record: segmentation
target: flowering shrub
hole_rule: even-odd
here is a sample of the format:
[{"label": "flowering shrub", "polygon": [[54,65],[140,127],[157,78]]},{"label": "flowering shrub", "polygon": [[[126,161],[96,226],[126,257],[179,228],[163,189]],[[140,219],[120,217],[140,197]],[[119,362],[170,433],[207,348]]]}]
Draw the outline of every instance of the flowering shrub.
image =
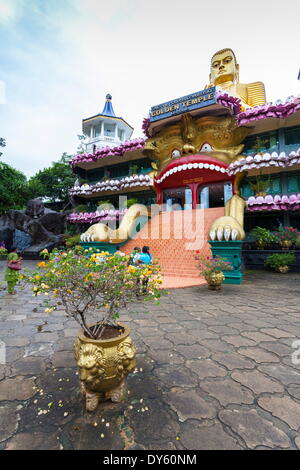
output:
[{"label": "flowering shrub", "polygon": [[292,241],[294,244],[300,236],[300,232],[295,228],[287,226],[281,226],[278,230],[273,232],[273,234],[276,238],[278,241],[287,240]]},{"label": "flowering shrub", "polygon": [[[113,255],[106,252],[96,253],[94,249],[85,250],[79,246],[73,249],[62,252],[55,250],[50,254],[45,249],[42,253],[47,261],[41,261],[38,265],[38,271],[30,272],[22,276],[25,282],[33,285],[34,295],[53,294],[53,299],[45,302],[47,306],[46,312],[50,312],[56,308],[56,299],[62,303],[66,310],[67,315],[73,317],[82,327],[87,337],[99,340],[107,325],[118,327],[115,321],[119,316],[120,309],[136,299],[137,294],[145,300],[154,300],[160,297],[159,286],[161,282],[159,275],[160,268],[156,265],[141,267],[128,266],[128,256]],[[91,327],[88,322],[88,318],[95,314],[99,315],[99,321]],[[147,281],[147,289],[145,289],[145,281]]]},{"label": "flowering shrub", "polygon": [[7,255],[7,251],[8,252],[6,248],[5,249],[5,244],[6,243],[2,242],[0,244],[0,255]]},{"label": "flowering shrub", "polygon": [[211,257],[206,257],[202,255],[199,254],[198,255],[196,251],[195,259],[199,260],[199,264],[198,266],[200,270],[200,274],[204,276],[204,277],[209,276],[214,273],[233,270],[231,263],[226,260],[226,259],[219,256]]}]

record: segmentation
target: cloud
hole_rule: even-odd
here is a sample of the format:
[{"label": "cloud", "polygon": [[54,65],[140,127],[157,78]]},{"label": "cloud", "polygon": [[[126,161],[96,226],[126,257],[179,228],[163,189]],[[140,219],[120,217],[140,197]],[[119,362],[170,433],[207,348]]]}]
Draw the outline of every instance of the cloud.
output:
[{"label": "cloud", "polygon": [[22,13],[23,7],[23,2],[24,1],[20,0],[17,2],[13,0],[0,0],[0,24],[4,25],[8,25],[9,23],[13,23],[19,18]]}]

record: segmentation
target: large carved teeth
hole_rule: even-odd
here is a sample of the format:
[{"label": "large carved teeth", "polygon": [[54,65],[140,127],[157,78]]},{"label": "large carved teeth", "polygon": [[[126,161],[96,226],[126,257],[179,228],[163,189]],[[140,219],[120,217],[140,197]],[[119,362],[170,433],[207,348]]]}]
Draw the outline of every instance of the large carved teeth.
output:
[{"label": "large carved teeth", "polygon": [[217,230],[217,235],[218,241],[222,241],[223,237],[223,229],[220,225]]},{"label": "large carved teeth", "polygon": [[173,170],[174,174],[175,173],[178,171],[178,167],[175,167]]},{"label": "large carved teeth", "polygon": [[215,165],[211,164],[212,165],[209,165],[210,170],[215,170]]},{"label": "large carved teeth", "polygon": [[204,166],[204,165],[201,161],[201,163],[199,163],[199,167],[201,170]]},{"label": "large carved teeth", "polygon": [[185,164],[181,166],[183,167],[182,168],[183,170],[187,170],[188,166],[189,165]]},{"label": "large carved teeth", "polygon": [[192,169],[193,168],[193,164],[191,163],[188,164],[188,169]]},{"label": "large carved teeth", "polygon": [[199,164],[197,163],[195,163],[192,165],[194,169],[199,168]]},{"label": "large carved teeth", "polygon": [[210,233],[210,238],[213,242],[215,240],[216,236],[216,231],[215,230],[211,230]]},{"label": "large carved teeth", "polygon": [[179,172],[183,170],[183,166],[181,165],[177,167]]},{"label": "large carved teeth", "polygon": [[209,168],[209,164],[207,163],[206,163],[203,165],[205,169],[208,169]]},{"label": "large carved teeth", "polygon": [[226,172],[225,168],[220,167],[222,168],[220,169],[221,173],[225,173]]}]

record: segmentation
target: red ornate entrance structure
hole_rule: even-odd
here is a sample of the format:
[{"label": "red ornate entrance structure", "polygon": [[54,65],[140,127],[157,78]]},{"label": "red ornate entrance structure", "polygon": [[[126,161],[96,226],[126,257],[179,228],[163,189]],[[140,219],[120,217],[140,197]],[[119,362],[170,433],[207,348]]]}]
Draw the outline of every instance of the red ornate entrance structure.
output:
[{"label": "red ornate entrance structure", "polygon": [[228,166],[226,163],[209,156],[200,154],[196,154],[174,159],[168,164],[154,180],[154,186],[157,193],[157,204],[163,204],[164,200],[163,195],[165,190],[170,190],[180,188],[188,188],[191,192],[191,209],[196,209],[199,205],[199,192],[200,188],[212,183],[231,183],[233,188],[234,178],[229,176],[226,172]]}]

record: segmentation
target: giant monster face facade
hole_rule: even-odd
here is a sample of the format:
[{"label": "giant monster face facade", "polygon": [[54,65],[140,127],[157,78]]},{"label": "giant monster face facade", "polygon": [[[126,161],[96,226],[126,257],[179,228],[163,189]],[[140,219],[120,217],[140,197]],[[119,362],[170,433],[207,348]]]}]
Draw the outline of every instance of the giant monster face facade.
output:
[{"label": "giant monster face facade", "polygon": [[244,145],[241,143],[251,131],[251,127],[238,127],[233,117],[206,116],[198,118],[194,118],[189,114],[184,114],[178,123],[161,129],[155,136],[146,141],[144,149],[144,154],[151,158],[155,162],[153,166],[158,174],[162,171],[167,164],[175,158],[179,158],[186,155],[199,154],[210,156],[228,164],[235,160],[242,152]]}]

